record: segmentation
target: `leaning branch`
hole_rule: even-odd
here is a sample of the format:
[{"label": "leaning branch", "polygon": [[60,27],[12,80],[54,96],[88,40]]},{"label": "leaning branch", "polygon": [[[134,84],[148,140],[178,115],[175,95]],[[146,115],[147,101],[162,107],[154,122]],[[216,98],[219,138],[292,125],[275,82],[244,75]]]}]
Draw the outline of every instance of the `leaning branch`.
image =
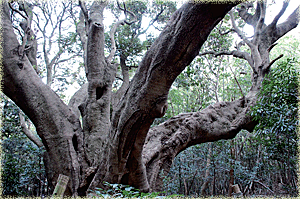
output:
[{"label": "leaning branch", "polygon": [[24,116],[20,111],[19,115],[20,121],[20,125],[25,135],[35,144],[40,148],[44,145],[43,144],[39,139],[38,137],[33,134],[33,132],[28,129],[26,125]]},{"label": "leaning branch", "polygon": [[242,129],[247,129],[248,131],[252,131],[254,126],[252,121],[250,120],[250,116],[247,114],[254,102],[245,97],[231,102],[219,102],[204,109],[199,112],[185,113],[173,117],[159,125],[151,128],[147,136],[143,152],[143,157],[146,167],[150,184],[154,188],[156,182],[160,180],[159,172],[162,168],[167,174],[170,170],[172,162],[176,155],[190,146],[206,142],[210,142],[222,139],[232,139]]},{"label": "leaning branch", "polygon": [[284,1],[284,2],[281,10],[278,14],[274,19],[271,24],[271,26],[276,26],[276,25],[278,21],[284,13],[285,12],[287,7],[288,7],[290,0],[288,0]]},{"label": "leaning branch", "polygon": [[261,185],[268,190],[273,194],[274,194],[274,191],[273,191],[267,186],[261,182],[256,180],[252,181]]},{"label": "leaning branch", "polygon": [[245,35],[237,26],[234,18],[233,12],[232,10],[229,12],[232,24],[233,27],[235,31],[242,40],[251,48],[253,46],[251,42],[249,41]]},{"label": "leaning branch", "polygon": [[[126,162],[137,162],[135,168],[129,166],[129,177],[128,181],[133,180],[133,185],[141,186],[141,190],[149,190],[148,183],[151,179],[145,170],[143,160],[140,156],[143,150],[143,145],[149,129],[155,118],[162,117],[165,113],[167,106],[167,97],[169,89],[176,78],[195,57],[211,31],[230,9],[238,3],[235,0],[236,4],[198,4],[186,3],[178,10],[173,14],[167,26],[156,40],[151,46],[140,63],[138,71],[130,82],[129,87],[119,103],[118,108],[112,115],[112,122],[118,126],[111,132],[112,137],[120,137],[120,140],[115,139],[118,149],[117,153],[114,157],[118,158],[120,170],[126,169]],[[212,12],[217,9],[220,12]]]},{"label": "leaning branch", "polygon": [[242,89],[238,80],[237,79],[235,74],[232,69],[230,65],[229,66],[229,67],[233,75],[236,82],[243,97],[245,97],[244,93]]},{"label": "leaning branch", "polygon": [[[276,37],[274,38],[274,42],[275,42],[284,35],[291,30],[297,27],[299,23],[300,17],[300,6],[298,6],[294,11],[288,18],[286,21],[280,24],[278,24],[275,31],[273,30],[270,31],[270,33],[276,32]],[[272,28],[271,26],[270,28]]]},{"label": "leaning branch", "polygon": [[266,67],[262,70],[266,70],[265,71],[269,69],[277,60],[281,59],[284,55],[282,54],[280,55],[269,63],[267,66],[268,67]]},{"label": "leaning branch", "polygon": [[111,62],[116,52],[116,44],[115,40],[114,35],[117,29],[120,25],[124,25],[124,24],[126,20],[124,19],[122,20],[120,20],[114,24],[114,25],[110,31],[111,48],[111,51],[108,57],[106,58],[109,64]]},{"label": "leaning branch", "polygon": [[279,44],[277,43],[275,43],[271,45],[267,50],[269,52],[277,45]]},{"label": "leaning branch", "polygon": [[[109,63],[111,62],[116,52],[116,45],[114,35],[117,29],[120,25],[124,25],[126,23],[128,25],[130,25],[136,22],[137,22],[137,18],[135,14],[132,12],[126,9],[125,3],[123,3],[123,9],[120,5],[118,0],[117,3],[117,4],[120,10],[124,11],[125,17],[125,19],[119,20],[119,21],[115,23],[110,32],[111,47],[111,51],[108,57],[106,58]],[[133,18],[133,20],[131,21],[127,21],[126,18],[128,12]]]},{"label": "leaning branch", "polygon": [[209,51],[202,53],[198,54],[201,56],[210,54],[215,56],[216,57],[224,55],[231,55],[238,58],[243,59],[247,61],[248,61],[248,62],[252,68],[253,70],[254,68],[254,63],[249,53],[240,51],[238,50],[235,50],[231,51],[225,51],[219,52]]}]

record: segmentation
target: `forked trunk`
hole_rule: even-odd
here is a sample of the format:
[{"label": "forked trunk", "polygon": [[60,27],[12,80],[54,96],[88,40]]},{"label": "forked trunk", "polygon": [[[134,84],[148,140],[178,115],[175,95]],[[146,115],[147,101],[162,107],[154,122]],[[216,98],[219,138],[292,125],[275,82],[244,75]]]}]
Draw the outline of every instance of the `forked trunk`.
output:
[{"label": "forked trunk", "polygon": [[[161,171],[168,172],[174,159],[178,153],[190,146],[201,143],[232,138],[242,129],[252,130],[255,124],[247,114],[254,103],[262,80],[272,64],[268,59],[270,46],[279,38],[299,23],[293,14],[289,19],[289,23],[276,27],[277,37],[265,42],[264,38],[273,32],[274,27],[266,27],[259,36],[256,42],[262,45],[251,45],[252,58],[249,62],[254,71],[253,80],[253,86],[247,96],[232,102],[220,102],[210,106],[200,112],[181,114],[172,118],[160,125],[150,128],[155,118],[161,117],[166,113],[168,92],[175,79],[198,54],[201,47],[214,27],[238,1],[234,1],[226,4],[207,4],[187,3],[174,13],[163,31],[145,55],[139,66],[135,75],[118,103],[115,100],[112,107],[112,84],[114,80],[116,68],[104,54],[104,41],[103,11],[108,1],[96,1],[87,13],[83,3],[79,2],[86,17],[88,39],[86,46],[86,68],[88,83],[81,88],[74,96],[68,106],[46,85],[40,79],[21,48],[15,35],[10,17],[10,10],[6,1],[1,4],[4,12],[2,17],[3,57],[3,92],[16,103],[31,120],[34,124],[47,152],[46,164],[50,183],[55,184],[59,174],[69,176],[70,180],[65,195],[83,195],[97,187],[102,187],[104,182],[129,184],[145,192],[158,190],[162,180]],[[78,118],[82,115],[82,125]]]}]

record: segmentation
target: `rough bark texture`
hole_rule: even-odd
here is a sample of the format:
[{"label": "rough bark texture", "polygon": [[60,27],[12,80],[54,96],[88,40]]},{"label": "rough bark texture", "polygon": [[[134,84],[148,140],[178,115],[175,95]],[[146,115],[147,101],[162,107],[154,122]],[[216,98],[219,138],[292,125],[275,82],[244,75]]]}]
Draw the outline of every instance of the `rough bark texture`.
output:
[{"label": "rough bark texture", "polygon": [[154,119],[163,116],[167,108],[167,100],[168,92],[174,80],[195,57],[211,31],[214,27],[235,4],[213,4],[197,4],[187,3],[174,13],[167,25],[158,38],[147,52],[140,64],[138,69],[117,109],[113,114],[112,121],[112,132],[111,136],[115,153],[110,162],[115,164],[114,168],[119,168],[119,171],[108,172],[106,176],[116,176],[115,178],[139,188],[144,191],[149,191],[149,184],[147,179],[145,166],[142,157],[142,153],[144,142],[150,127]]},{"label": "rough bark texture", "polygon": [[[129,83],[124,69],[124,87],[128,85],[112,104],[111,86],[115,76],[115,66],[110,63],[104,55],[104,45],[103,10],[108,2],[98,1],[93,3],[88,13],[81,2],[81,4],[86,23],[85,31],[82,25],[78,30],[89,35],[87,41],[83,35],[82,39],[86,44],[86,70],[88,82],[77,92],[69,103],[70,108],[46,85],[39,78],[25,54],[19,54],[21,46],[18,42],[13,30],[8,6],[6,2],[1,5],[4,11],[2,18],[3,60],[3,92],[14,101],[33,122],[46,149],[47,172],[51,183],[55,184],[59,173],[70,177],[66,192],[67,195],[85,195],[87,191],[103,185],[103,181],[128,184],[136,187],[143,191],[158,190],[162,180],[161,171],[168,172],[175,157],[179,152],[194,144],[232,138],[242,129],[252,130],[255,124],[247,114],[256,99],[256,94],[264,76],[268,71],[272,63],[268,58],[270,46],[283,35],[298,24],[297,13],[292,14],[288,21],[280,25],[264,26],[263,20],[258,13],[251,21],[253,24],[257,17],[260,31],[252,41],[245,41],[251,48],[251,59],[249,63],[253,69],[253,86],[250,91],[245,97],[232,102],[220,102],[210,106],[200,112],[188,113],[178,115],[158,126],[149,129],[155,118],[162,117],[167,109],[167,100],[169,89],[176,78],[184,69],[198,54],[201,47],[214,27],[237,2],[233,2],[226,4],[203,4],[187,3],[174,13],[164,30],[144,56],[132,81]],[[82,115],[82,125],[78,118]],[[248,21],[252,17],[247,15]],[[111,108],[113,104],[113,113]]]},{"label": "rough bark texture", "polygon": [[[163,178],[169,171],[173,161],[177,154],[188,147],[197,144],[214,141],[222,139],[229,139],[234,138],[241,129],[252,131],[256,124],[249,115],[250,107],[256,103],[256,97],[264,77],[269,71],[271,66],[274,62],[269,60],[269,54],[272,47],[276,41],[289,31],[297,26],[299,22],[299,7],[293,12],[286,22],[279,24],[273,23],[267,26],[264,23],[264,16],[259,12],[265,12],[264,2],[259,1],[258,6],[262,7],[253,15],[242,15],[246,12],[240,12],[241,17],[251,21],[250,26],[252,23],[255,27],[255,35],[253,40],[249,41],[236,26],[232,13],[231,16],[234,29],[249,47],[251,51],[251,55],[245,52],[239,51],[226,52],[226,54],[236,56],[237,53],[242,54],[247,56],[237,56],[248,61],[253,70],[252,79],[252,86],[249,93],[243,98],[230,102],[219,102],[199,112],[181,114],[172,118],[160,125],[150,129],[146,139],[143,151],[143,156],[147,171],[148,180],[153,191],[160,191]],[[206,52],[205,54],[214,54],[216,57],[224,53]],[[256,25],[261,22],[260,28]],[[242,9],[246,9],[244,6]]]},{"label": "rough bark texture", "polygon": [[242,129],[252,130],[255,125],[247,114],[251,105],[254,101],[255,95],[250,101],[250,95],[249,98],[244,98],[231,102],[220,102],[210,106],[200,112],[188,113],[181,114],[172,118],[160,125],[152,128],[151,129],[148,134],[144,148],[143,158],[146,165],[149,182],[154,191],[160,190],[163,176],[159,176],[162,169],[167,174],[171,167],[173,161],[176,155],[188,147],[197,144],[214,141],[222,139],[230,139],[235,137],[238,132]]},{"label": "rough bark texture", "polygon": [[69,194],[75,193],[79,185],[79,176],[80,164],[79,166],[77,147],[73,141],[75,136],[78,140],[75,142],[79,144],[82,137],[82,132],[79,120],[74,114],[52,90],[41,81],[34,69],[25,55],[18,55],[20,46],[14,33],[10,18],[9,9],[7,3],[2,3],[3,13],[1,22],[3,45],[3,58],[2,62],[3,68],[3,77],[2,81],[3,87],[3,92],[16,103],[31,120],[34,124],[41,139],[48,153],[49,161],[52,166],[51,179],[50,183],[56,184],[59,173],[70,176],[72,176],[68,187],[66,191]]}]

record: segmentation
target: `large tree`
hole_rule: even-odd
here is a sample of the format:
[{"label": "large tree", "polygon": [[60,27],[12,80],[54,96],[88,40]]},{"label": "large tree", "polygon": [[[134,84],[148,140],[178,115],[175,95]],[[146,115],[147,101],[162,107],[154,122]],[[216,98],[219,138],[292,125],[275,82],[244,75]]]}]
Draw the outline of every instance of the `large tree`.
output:
[{"label": "large tree", "polygon": [[[229,3],[215,4],[186,3],[174,13],[161,33],[144,56],[132,80],[126,86],[120,97],[113,99],[112,86],[116,71],[116,65],[112,61],[116,49],[114,45],[114,27],[111,36],[111,52],[106,58],[104,53],[105,41],[103,19],[103,12],[108,3],[107,1],[95,1],[88,10],[84,2],[79,3],[82,10],[81,21],[85,20],[85,24],[77,24],[78,29],[86,32],[80,36],[85,50],[85,64],[88,83],[81,88],[73,97],[67,106],[50,87],[42,82],[33,67],[34,61],[26,56],[26,41],[30,39],[30,19],[25,9],[16,10],[5,1],[1,4],[3,11],[2,21],[3,57],[2,61],[3,69],[3,77],[2,81],[4,94],[14,101],[33,122],[46,150],[45,157],[47,174],[50,183],[55,183],[60,173],[71,177],[65,193],[69,195],[85,195],[88,190],[103,186],[104,182],[129,184],[145,192],[149,191],[158,190],[161,183],[161,171],[168,172],[173,160],[179,152],[192,145],[223,139],[231,139],[242,129],[253,130],[255,123],[248,113],[251,107],[257,100],[256,95],[261,85],[262,80],[269,70],[274,61],[269,61],[269,54],[276,41],[289,31],[297,26],[299,21],[299,6],[284,23],[277,24],[289,3],[284,3],[283,8],[270,25],[266,25],[264,21],[265,17],[266,2],[258,1],[255,14],[248,13],[249,4],[242,4],[239,11],[240,17],[255,28],[254,37],[250,40],[244,36],[235,24],[232,13],[234,29],[249,47],[251,52],[243,52],[238,49],[231,52],[221,52],[239,57],[247,60],[253,70],[252,79],[252,86],[249,93],[237,100],[230,102],[219,102],[199,112],[181,114],[172,118],[160,125],[151,128],[154,119],[162,116],[166,113],[168,93],[174,80],[198,54],[201,47],[214,27],[222,20],[226,13],[240,2],[234,1]],[[12,10],[20,14],[26,19],[27,25],[24,31],[23,43],[19,44],[12,25],[11,14]],[[123,8],[124,12],[133,19],[135,14]],[[115,24],[130,23],[127,19]]]}]

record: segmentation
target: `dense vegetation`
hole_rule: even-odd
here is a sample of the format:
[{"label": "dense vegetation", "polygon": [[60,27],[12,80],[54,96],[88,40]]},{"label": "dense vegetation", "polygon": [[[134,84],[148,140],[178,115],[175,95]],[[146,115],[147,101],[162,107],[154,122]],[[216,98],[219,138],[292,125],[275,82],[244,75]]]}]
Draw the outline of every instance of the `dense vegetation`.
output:
[{"label": "dense vegetation", "polygon": [[[298,58],[300,56],[299,43],[293,35],[282,40],[274,50],[274,57],[281,53],[281,48],[285,48],[285,57],[273,66],[269,75],[265,77],[258,101],[249,114],[254,117],[258,124],[253,132],[242,130],[233,140],[225,140],[193,146],[180,153],[176,158],[169,174],[165,176],[161,174],[164,180],[163,195],[181,194],[188,196],[204,196],[227,195],[230,190],[230,184],[238,184],[243,194],[247,196],[264,195],[285,195],[294,196],[298,195],[297,162],[297,147],[298,139],[297,135],[298,115],[298,81],[300,65]],[[197,57],[174,82],[170,91],[168,101],[169,107],[164,117],[155,120],[154,126],[180,113],[199,111],[218,101],[232,101],[241,97],[251,88],[251,70],[245,61],[221,56],[206,55]],[[2,111],[1,143],[2,147],[2,177],[3,195],[34,196],[51,195],[49,184],[46,179],[43,157],[44,149],[36,146],[24,135],[20,126],[20,109],[4,96],[1,103]],[[150,22],[149,27],[144,29],[141,28],[141,21],[133,26],[119,26],[117,37],[117,55],[120,61],[128,65],[130,79],[133,75],[136,67],[144,52],[154,40],[154,36],[146,30],[156,22],[155,29],[160,29],[162,25],[166,23],[167,16],[175,10],[175,4],[171,2],[165,3],[158,1],[152,9],[148,9],[143,3],[135,5],[128,3],[127,8],[131,8],[141,20],[143,15],[157,19]],[[211,34],[201,52],[210,51],[229,50],[234,46],[235,38],[230,34],[220,34],[231,30],[228,15]],[[64,64],[59,65],[56,76],[51,77],[49,83],[65,100],[69,99],[63,92],[74,82],[81,86],[86,80],[79,73],[82,62],[74,72],[66,69]],[[66,40],[72,40],[68,49],[68,54],[76,53],[80,45],[75,45],[78,39],[75,32]],[[41,64],[39,73],[42,79],[46,77],[47,64]],[[124,79],[118,77],[113,85],[115,89],[119,88]],[[117,19],[120,15],[117,8],[111,5],[110,9]],[[35,131],[28,118],[25,118],[30,130]],[[111,44],[106,33],[106,48],[110,48]],[[136,34],[145,35],[147,33],[146,38],[143,42]],[[123,185],[111,185],[119,189],[114,194],[120,193],[119,187]],[[76,62],[76,58],[68,60],[68,64]],[[117,76],[121,76],[121,63]],[[56,42],[59,46],[61,40],[59,36]],[[123,186],[130,191],[136,189]],[[163,8],[168,11],[161,15]],[[141,196],[140,192],[133,192]],[[71,81],[68,76],[73,76]]]},{"label": "dense vegetation", "polygon": [[26,135],[22,132],[19,121],[19,108],[14,103],[2,96],[2,103],[3,107],[2,112],[1,140],[2,148],[2,175],[3,195],[28,196],[35,196],[48,195],[47,184],[43,159],[42,156],[44,149],[39,148],[28,139]]},{"label": "dense vegetation", "polygon": [[[178,193],[197,196],[201,195],[201,188],[207,179],[209,184],[202,194],[207,195],[227,195],[228,192],[230,179],[234,178],[234,184],[239,184],[242,192],[246,195],[285,195],[296,196],[298,192],[297,187],[297,172],[298,168],[297,157],[297,149],[298,101],[299,99],[298,92],[299,62],[289,58],[280,62],[272,70],[271,74],[265,79],[261,93],[261,97],[251,114],[256,118],[258,124],[254,132],[250,133],[246,131],[240,132],[236,138],[230,141],[224,140],[212,143],[207,143],[191,147],[176,157],[172,171],[165,179],[165,191],[170,194],[173,193]],[[208,169],[209,175],[205,179],[204,176]],[[232,169],[234,173],[234,177],[229,174]]]}]

